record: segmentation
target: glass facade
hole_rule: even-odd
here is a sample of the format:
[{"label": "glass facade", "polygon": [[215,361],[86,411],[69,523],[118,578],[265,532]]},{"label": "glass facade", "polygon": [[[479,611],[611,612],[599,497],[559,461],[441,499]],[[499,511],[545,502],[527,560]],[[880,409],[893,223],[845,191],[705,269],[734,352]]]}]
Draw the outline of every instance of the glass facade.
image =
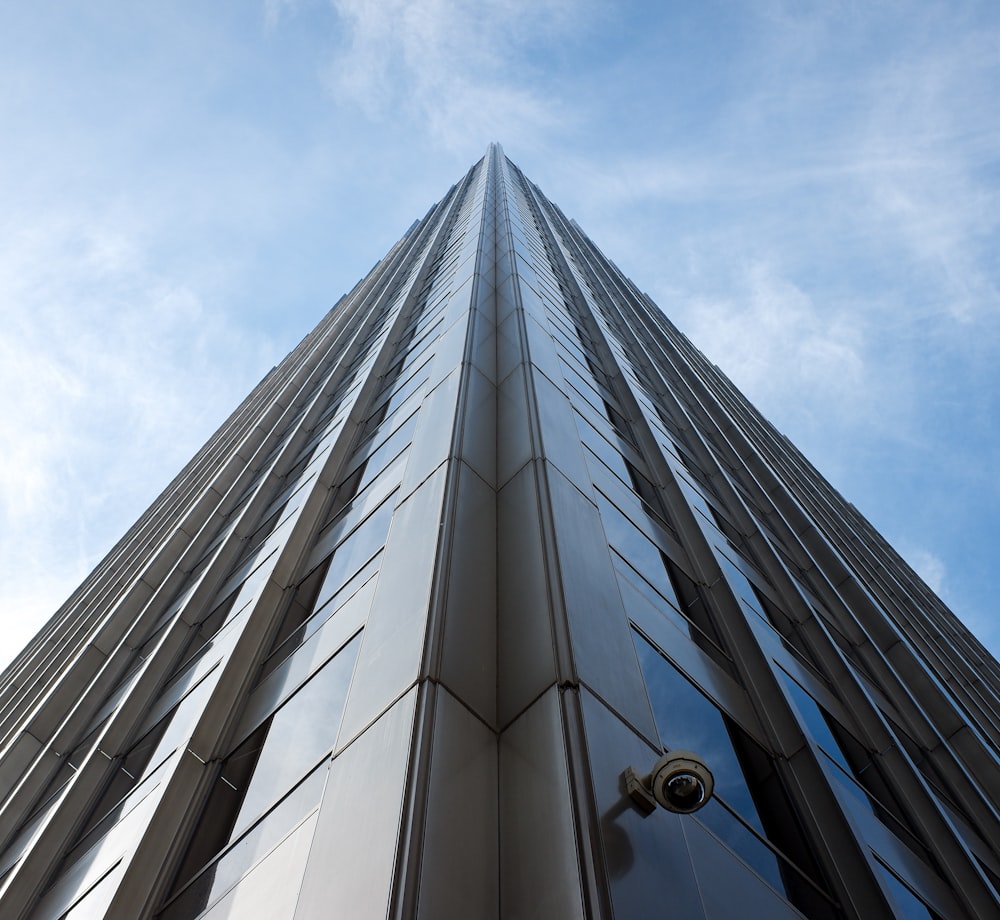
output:
[{"label": "glass facade", "polygon": [[[870,526],[538,188],[495,145],[256,388],[1,677],[0,690],[0,916],[27,920],[370,917],[471,918],[976,918],[1000,915],[1000,667]],[[693,815],[641,809],[625,790],[628,767],[641,776],[669,751],[693,751],[713,772],[714,796]]]}]

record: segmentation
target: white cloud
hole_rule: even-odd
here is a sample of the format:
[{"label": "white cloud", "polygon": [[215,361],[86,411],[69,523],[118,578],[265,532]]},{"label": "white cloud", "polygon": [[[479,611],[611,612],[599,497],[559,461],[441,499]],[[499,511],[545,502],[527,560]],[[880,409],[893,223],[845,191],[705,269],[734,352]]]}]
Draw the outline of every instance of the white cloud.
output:
[{"label": "white cloud", "polygon": [[284,16],[293,12],[296,7],[296,0],[264,0],[264,5],[265,23],[268,29],[272,29],[276,27]]},{"label": "white cloud", "polygon": [[[118,536],[122,523],[135,518],[233,407],[245,384],[225,374],[232,355],[209,353],[208,342],[226,341],[218,319],[205,309],[197,290],[150,267],[141,238],[123,227],[65,213],[11,221],[0,229],[6,244],[0,254],[0,390],[5,408],[0,419],[0,607],[5,623],[16,621],[25,635],[6,637],[11,652],[52,613]],[[260,363],[261,341],[247,341],[237,329],[229,329],[228,348],[248,352],[248,364]]]},{"label": "white cloud", "polygon": [[1000,226],[1000,205],[995,184],[983,181],[1000,145],[1000,129],[996,121],[995,83],[1000,74],[1000,46],[988,35],[967,29],[952,42],[938,44],[920,54],[890,60],[874,72],[869,85],[870,107],[857,159],[870,166],[859,175],[866,185],[874,219],[894,228],[924,277],[939,289],[943,307],[953,319],[967,323],[1000,310],[992,243]]},{"label": "white cloud", "polygon": [[732,300],[695,299],[684,304],[684,329],[751,399],[769,407],[781,406],[785,412],[822,410],[825,424],[832,418],[856,422],[870,411],[870,378],[865,357],[865,330],[857,317],[815,304],[806,292],[762,262],[749,264]]},{"label": "white cloud", "polygon": [[527,49],[545,39],[550,42],[570,37],[584,26],[590,4],[558,0],[507,0],[482,4],[475,0],[331,0],[345,31],[345,38],[326,71],[326,83],[336,96],[361,106],[370,117],[398,117],[400,110],[418,122],[431,138],[450,150],[495,139],[528,145],[540,134],[566,124],[572,117],[557,100],[547,97],[532,81],[539,71]]},{"label": "white cloud", "polygon": [[914,570],[927,585],[933,591],[940,596],[946,590],[946,579],[947,573],[945,561],[929,550],[908,543],[904,541],[901,545],[900,552]]}]

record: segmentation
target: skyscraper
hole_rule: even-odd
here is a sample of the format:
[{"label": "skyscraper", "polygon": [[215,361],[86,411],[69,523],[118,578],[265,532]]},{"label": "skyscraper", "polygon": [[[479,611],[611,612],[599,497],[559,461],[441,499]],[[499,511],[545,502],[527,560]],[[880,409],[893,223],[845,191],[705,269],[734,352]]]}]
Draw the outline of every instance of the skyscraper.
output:
[{"label": "skyscraper", "polygon": [[495,145],[255,389],[6,671],[0,686],[0,916],[7,918],[467,918],[992,917],[1000,910],[998,664],[869,525]]}]

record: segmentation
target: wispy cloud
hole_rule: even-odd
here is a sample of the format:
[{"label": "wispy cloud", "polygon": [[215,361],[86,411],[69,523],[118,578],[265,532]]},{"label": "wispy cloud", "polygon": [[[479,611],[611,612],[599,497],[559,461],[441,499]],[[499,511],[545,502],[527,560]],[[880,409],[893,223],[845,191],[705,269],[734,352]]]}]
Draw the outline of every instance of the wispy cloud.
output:
[{"label": "wispy cloud", "polygon": [[925,548],[915,546],[908,542],[902,542],[899,547],[900,552],[930,589],[939,595],[945,594],[947,583],[947,571],[945,562],[936,554]]},{"label": "wispy cloud", "polygon": [[[241,395],[210,346],[223,338],[220,319],[205,310],[198,291],[151,266],[142,241],[122,227],[62,213],[0,227],[6,245],[0,253],[0,300],[4,334],[0,340],[0,388],[5,406],[0,425],[0,577],[5,636],[15,648],[33,633],[42,614],[50,614],[117,538],[118,521],[138,515]],[[233,330],[232,346],[260,352],[262,346]],[[24,635],[10,637],[8,629],[14,622]]]},{"label": "wispy cloud", "polygon": [[394,117],[405,111],[435,142],[454,150],[500,137],[511,142],[531,144],[538,134],[550,132],[573,118],[566,107],[537,87],[543,58],[531,58],[530,49],[573,37],[587,20],[587,4],[558,0],[508,0],[484,4],[475,0],[332,0],[344,32],[326,72],[326,84],[338,98],[358,104],[373,118]]},{"label": "wispy cloud", "polygon": [[685,304],[686,330],[744,391],[763,404],[795,406],[807,413],[819,406],[836,411],[825,413],[821,423],[828,426],[835,419],[849,418],[856,424],[872,407],[867,397],[871,391],[864,326],[854,317],[815,303],[811,296],[766,263],[757,262],[746,267],[737,299],[729,301],[698,299]]},{"label": "wispy cloud", "polygon": [[277,26],[284,16],[293,12],[296,7],[296,0],[264,0],[264,6],[265,24],[268,29],[273,29]]},{"label": "wispy cloud", "polygon": [[990,172],[996,172],[1000,137],[1000,124],[988,113],[996,111],[995,84],[1000,75],[1000,47],[990,36],[967,32],[950,47],[887,63],[873,78],[869,119],[860,158],[885,162],[886,167],[869,169],[862,177],[868,186],[873,219],[895,230],[925,279],[942,294],[942,302],[951,317],[966,323],[1000,309],[993,245],[1000,225],[1000,202]]}]

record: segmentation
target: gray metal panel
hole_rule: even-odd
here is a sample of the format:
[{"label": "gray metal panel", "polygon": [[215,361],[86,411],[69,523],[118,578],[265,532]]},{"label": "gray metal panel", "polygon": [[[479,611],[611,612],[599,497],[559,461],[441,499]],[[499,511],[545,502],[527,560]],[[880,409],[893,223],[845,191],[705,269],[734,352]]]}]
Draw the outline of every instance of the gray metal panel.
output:
[{"label": "gray metal panel", "polygon": [[495,919],[499,917],[498,826],[498,746],[496,734],[475,717],[445,690],[436,695],[433,748],[430,761],[430,783],[427,802],[427,817],[423,841],[417,917],[432,920],[443,918]]},{"label": "gray metal panel", "polygon": [[657,738],[653,719],[631,637],[629,623],[623,607],[599,513],[593,504],[559,473],[546,465],[548,485],[559,560],[559,568],[577,673],[581,680],[597,692],[639,731],[651,739]]},{"label": "gray metal panel", "polygon": [[4,751],[0,763],[0,788],[12,788],[25,769],[29,765],[42,749],[42,745],[40,741],[25,730],[17,735]]},{"label": "gray metal panel", "polygon": [[577,852],[562,723],[557,687],[551,687],[500,736],[500,901],[504,917],[520,920],[546,920],[583,917],[582,885]]},{"label": "gray metal panel", "polygon": [[467,388],[461,422],[462,430],[459,456],[475,470],[483,480],[495,488],[496,484],[497,452],[497,398],[496,387],[473,366],[466,366]]},{"label": "gray metal panel", "polygon": [[707,920],[745,920],[750,917],[772,920],[794,920],[803,916],[754,873],[695,819],[681,823],[689,848]]},{"label": "gray metal panel", "polygon": [[[446,329],[467,315],[472,303],[474,279],[470,273],[466,278],[461,280],[461,285],[449,295],[445,312],[444,325]],[[467,263],[466,270],[471,273],[472,263]]]},{"label": "gray metal panel", "polygon": [[349,909],[351,920],[384,920],[389,903],[406,779],[417,689],[413,689],[334,759],[325,793],[295,915],[296,920],[315,920],[341,908]]},{"label": "gray metal panel", "polygon": [[517,313],[512,309],[499,324],[497,328],[497,381],[501,382],[525,359],[521,347],[519,318]]},{"label": "gray metal panel", "polygon": [[467,308],[449,327],[442,324],[438,328],[443,330],[430,345],[435,351],[431,363],[428,390],[432,389],[442,380],[450,374],[463,359],[471,314]]},{"label": "gray metal panel", "polygon": [[497,469],[496,480],[499,487],[507,482],[532,456],[531,436],[528,420],[528,403],[523,363],[503,380],[497,390]]},{"label": "gray metal panel", "polygon": [[525,316],[534,317],[538,323],[545,323],[546,310],[541,298],[535,289],[526,285],[521,285],[519,290],[521,305]]},{"label": "gray metal panel", "polygon": [[446,470],[443,466],[396,509],[391,526],[381,574],[363,638],[355,675],[350,691],[338,744],[341,748],[385,709],[417,679],[424,653],[425,633],[434,562],[437,553]]},{"label": "gray metal panel", "polygon": [[[426,396],[420,409],[402,486],[402,496],[407,496],[450,456],[462,374],[459,366]],[[461,359],[460,354],[456,359],[456,365]]]},{"label": "gray metal panel", "polygon": [[199,920],[289,920],[293,917],[300,891],[300,885],[312,842],[317,820],[315,814],[300,825],[259,862],[248,874],[211,908],[200,916]]},{"label": "gray metal panel", "polygon": [[70,911],[62,915],[61,920],[104,920],[106,912],[125,867],[119,863],[114,867],[102,878],[81,898],[74,904]]},{"label": "gray metal panel", "polygon": [[458,464],[458,494],[453,518],[449,523],[454,530],[447,570],[447,591],[443,624],[441,679],[448,688],[490,725],[496,724],[497,672],[497,592],[496,561],[497,555],[496,492],[464,464]]},{"label": "gray metal panel", "polygon": [[491,382],[495,383],[497,379],[497,355],[496,328],[492,318],[494,314],[493,305],[489,304],[488,310],[477,310],[473,319],[473,339],[469,356],[470,360]]},{"label": "gray metal panel", "polygon": [[535,464],[528,464],[499,491],[497,498],[498,544],[498,685],[497,716],[500,725],[505,725],[556,679],[550,604],[540,523]]},{"label": "gray metal panel", "polygon": [[562,382],[562,372],[554,343],[543,318],[538,318],[527,313],[523,313],[523,326],[529,361],[553,382]]},{"label": "gray metal panel", "polygon": [[141,790],[139,803],[107,833],[76,860],[71,866],[63,868],[32,913],[33,920],[55,920],[59,917],[116,866],[122,866],[115,874],[123,872],[163,792],[162,782],[151,782],[149,790]]},{"label": "gray metal panel", "polygon": [[591,483],[571,405],[564,393],[549,379],[532,368],[531,382],[534,388],[534,395],[542,444],[536,448],[536,453],[554,466],[586,494],[591,494]]},{"label": "gray metal panel", "polygon": [[234,739],[243,738],[262,722],[293,689],[310,675],[364,625],[376,582],[373,578],[325,623],[292,655],[276,668],[254,691],[248,700],[238,727],[233,736]]}]

